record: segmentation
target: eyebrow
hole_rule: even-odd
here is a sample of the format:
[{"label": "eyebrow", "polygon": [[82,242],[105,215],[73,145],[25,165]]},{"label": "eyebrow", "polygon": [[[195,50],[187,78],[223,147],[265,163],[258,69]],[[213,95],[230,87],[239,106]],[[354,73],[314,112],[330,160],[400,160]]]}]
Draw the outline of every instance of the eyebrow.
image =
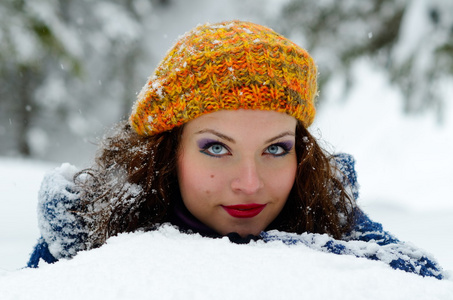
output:
[{"label": "eyebrow", "polygon": [[[215,135],[222,139],[226,140],[232,143],[236,143],[234,139],[215,130],[211,129],[204,129],[194,133],[197,134],[210,133]],[[265,141],[266,145],[268,143],[270,143],[280,138],[287,136],[291,136],[295,137],[295,133],[290,131],[285,131],[280,134]]]},{"label": "eyebrow", "polygon": [[219,132],[215,130],[209,129],[204,129],[195,133],[195,134],[210,133],[215,135],[222,139],[226,140],[232,143],[235,143],[235,140],[232,138]]},{"label": "eyebrow", "polygon": [[291,136],[295,137],[295,133],[290,131],[286,131],[276,136],[265,141],[266,145],[268,143],[270,143],[280,138],[287,136]]}]

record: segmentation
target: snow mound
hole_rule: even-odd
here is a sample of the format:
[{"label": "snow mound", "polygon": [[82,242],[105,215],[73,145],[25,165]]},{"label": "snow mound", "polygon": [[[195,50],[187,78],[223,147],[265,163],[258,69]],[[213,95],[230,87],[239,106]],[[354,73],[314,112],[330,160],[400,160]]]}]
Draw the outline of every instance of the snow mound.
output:
[{"label": "snow mound", "polygon": [[364,259],[318,252],[301,245],[287,246],[280,242],[265,243],[260,241],[245,245],[232,244],[227,238],[219,239],[202,238],[198,235],[185,235],[168,225],[154,232],[123,234],[109,239],[105,245],[97,249],[80,253],[71,260],[64,260],[52,265],[43,264],[39,269],[24,269],[17,271],[0,271],[0,294],[3,300],[10,299],[165,299],[276,299],[283,297],[289,299],[453,299],[453,281],[422,277],[412,274],[394,270],[383,263]]}]

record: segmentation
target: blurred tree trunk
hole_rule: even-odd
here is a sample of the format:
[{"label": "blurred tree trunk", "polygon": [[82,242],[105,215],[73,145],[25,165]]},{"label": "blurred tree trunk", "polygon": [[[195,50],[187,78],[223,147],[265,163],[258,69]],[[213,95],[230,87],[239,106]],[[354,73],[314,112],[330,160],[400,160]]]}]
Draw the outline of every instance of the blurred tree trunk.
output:
[{"label": "blurred tree trunk", "polygon": [[123,72],[122,76],[123,80],[123,88],[122,115],[127,117],[130,114],[132,105],[135,100],[133,97],[135,91],[137,91],[136,83],[137,79],[137,72],[136,68],[138,59],[140,54],[140,50],[139,47],[135,47],[129,50],[123,60]]},{"label": "blurred tree trunk", "polygon": [[21,66],[17,77],[16,90],[17,94],[16,109],[17,113],[15,123],[17,127],[17,132],[16,136],[18,148],[20,154],[27,157],[31,155],[31,148],[29,142],[29,132],[32,124],[33,104],[33,93],[36,85],[35,83],[36,75],[30,67],[25,66]]}]

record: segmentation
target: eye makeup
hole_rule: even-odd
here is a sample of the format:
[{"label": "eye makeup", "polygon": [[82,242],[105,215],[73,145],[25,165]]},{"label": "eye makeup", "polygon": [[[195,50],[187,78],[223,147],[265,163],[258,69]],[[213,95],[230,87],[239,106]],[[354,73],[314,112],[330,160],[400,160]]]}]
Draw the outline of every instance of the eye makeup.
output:
[{"label": "eye makeup", "polygon": [[[294,146],[294,142],[292,141],[283,141],[275,143],[274,143],[268,146],[266,149],[267,154],[269,154],[277,157],[279,156],[283,156],[287,154],[292,150]],[[212,156],[217,156],[218,153],[210,153],[213,151],[209,151],[210,148],[214,146],[218,146],[223,147],[226,151],[230,151],[229,147],[228,147],[223,143],[215,139],[209,138],[202,138],[196,142],[198,147],[202,153],[211,155]],[[283,153],[277,153],[275,154],[268,152],[268,149],[273,146],[280,147],[283,151]]]},{"label": "eye makeup", "polygon": [[204,138],[206,139],[200,139],[197,143],[199,148],[200,153],[214,157],[222,157],[229,154],[230,150],[224,143],[220,142],[217,140],[209,138]]},{"label": "eye makeup", "polygon": [[202,150],[206,150],[207,149],[213,145],[218,144],[223,146],[226,148],[227,148],[225,145],[217,140],[209,138],[203,138],[197,141],[197,143],[198,147]]},{"label": "eye makeup", "polygon": [[292,141],[281,141],[283,142],[279,142],[269,145],[266,149],[263,154],[270,155],[274,157],[281,157],[285,156],[290,153],[291,149],[293,148],[294,144]]},{"label": "eye makeup", "polygon": [[271,145],[279,146],[281,147],[287,152],[291,151],[291,150],[294,146],[294,142],[292,141],[281,141],[283,142],[279,142]]}]

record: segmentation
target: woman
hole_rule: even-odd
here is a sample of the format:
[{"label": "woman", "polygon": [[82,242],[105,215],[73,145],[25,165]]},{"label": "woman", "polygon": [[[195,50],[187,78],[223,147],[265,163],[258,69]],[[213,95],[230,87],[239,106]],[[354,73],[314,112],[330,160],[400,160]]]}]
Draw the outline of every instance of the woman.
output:
[{"label": "woman", "polygon": [[265,27],[247,22],[234,21],[199,26],[180,38],[163,59],[140,93],[128,122],[120,123],[111,136],[104,139],[93,167],[78,172],[74,167],[65,164],[45,178],[39,197],[40,228],[42,235],[29,262],[29,267],[37,267],[41,258],[48,263],[73,256],[79,251],[102,246],[108,237],[124,232],[155,229],[163,223],[170,223],[187,233],[197,233],[207,237],[228,236],[232,242],[245,243],[259,239],[266,241],[280,240],[288,244],[302,244],[321,251],[353,255],[386,262],[393,268],[441,279],[443,274],[436,262],[383,231],[381,224],[372,222],[356,205],[358,190],[353,157],[344,154],[327,155],[307,130],[315,116],[314,102],[317,92],[317,70],[314,62],[307,52],[282,36]]}]

